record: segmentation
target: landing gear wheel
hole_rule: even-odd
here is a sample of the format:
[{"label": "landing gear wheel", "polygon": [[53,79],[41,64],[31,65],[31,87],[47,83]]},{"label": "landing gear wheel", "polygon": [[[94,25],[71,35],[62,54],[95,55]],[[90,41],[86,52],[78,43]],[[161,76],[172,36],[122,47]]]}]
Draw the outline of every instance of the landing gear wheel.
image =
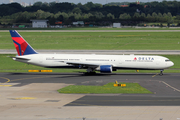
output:
[{"label": "landing gear wheel", "polygon": [[162,72],[158,75],[162,76],[164,74]]},{"label": "landing gear wheel", "polygon": [[158,75],[162,76],[163,75],[163,71],[165,70],[160,70],[160,74]]},{"label": "landing gear wheel", "polygon": [[84,73],[86,75],[95,75],[96,74],[95,69],[89,67],[86,71],[88,72]]}]

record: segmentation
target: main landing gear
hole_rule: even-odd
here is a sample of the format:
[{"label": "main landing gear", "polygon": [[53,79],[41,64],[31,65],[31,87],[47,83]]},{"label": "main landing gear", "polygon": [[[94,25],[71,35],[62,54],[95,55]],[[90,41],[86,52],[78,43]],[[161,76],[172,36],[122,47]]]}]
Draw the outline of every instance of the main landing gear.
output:
[{"label": "main landing gear", "polygon": [[160,69],[160,74],[158,75],[162,76],[163,74],[164,69],[162,69],[161,71]]},{"label": "main landing gear", "polygon": [[85,71],[88,71],[83,74],[87,75],[95,75],[96,74],[95,69],[91,68],[89,68]]}]

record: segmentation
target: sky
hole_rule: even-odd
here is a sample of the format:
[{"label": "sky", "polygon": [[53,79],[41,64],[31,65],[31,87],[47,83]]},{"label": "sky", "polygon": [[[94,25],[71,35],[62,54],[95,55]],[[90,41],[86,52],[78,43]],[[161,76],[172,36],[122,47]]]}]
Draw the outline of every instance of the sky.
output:
[{"label": "sky", "polygon": [[[104,4],[112,2],[136,2],[136,0],[0,0],[0,4],[4,3],[7,4],[5,3],[10,3],[10,1],[12,1],[20,3],[25,2],[23,3],[28,3],[29,5],[29,3],[33,4],[33,3],[38,1],[45,2],[49,2],[47,3],[56,1],[60,2],[64,2],[75,3],[75,4],[80,3],[84,4],[88,2],[90,2]],[[141,2],[148,2],[157,1],[161,2],[163,0],[138,0]],[[166,0],[169,1],[174,1],[172,0]],[[180,0],[176,0],[176,1],[180,1]]]}]

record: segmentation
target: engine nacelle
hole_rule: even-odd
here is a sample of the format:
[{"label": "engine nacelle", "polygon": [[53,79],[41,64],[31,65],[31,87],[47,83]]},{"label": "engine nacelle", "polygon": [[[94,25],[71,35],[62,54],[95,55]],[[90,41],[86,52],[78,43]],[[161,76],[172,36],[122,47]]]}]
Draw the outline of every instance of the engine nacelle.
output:
[{"label": "engine nacelle", "polygon": [[102,73],[112,73],[112,66],[110,65],[102,65],[97,68],[95,69],[101,72]]}]

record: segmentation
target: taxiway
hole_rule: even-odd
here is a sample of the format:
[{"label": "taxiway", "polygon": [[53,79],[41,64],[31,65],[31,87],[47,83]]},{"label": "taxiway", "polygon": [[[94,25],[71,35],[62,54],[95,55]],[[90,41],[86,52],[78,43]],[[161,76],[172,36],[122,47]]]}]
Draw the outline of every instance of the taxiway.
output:
[{"label": "taxiway", "polygon": [[[140,120],[145,118],[146,116],[147,120],[156,120],[160,118],[165,118],[169,120],[174,120],[180,117],[180,91],[179,87],[180,83],[180,74],[174,73],[167,73],[160,77],[158,74],[137,73],[133,74],[126,73],[116,74],[99,74],[95,75],[87,76],[81,73],[14,73],[0,73],[0,80],[1,84],[0,89],[0,119],[6,119],[4,118],[13,119],[56,119],[65,119],[69,118],[71,120],[77,119],[81,119],[84,117],[91,119],[106,119],[123,119],[121,120],[136,119]],[[110,82],[115,82],[116,80],[119,82],[134,82],[138,83],[142,86],[154,93],[152,94],[61,94],[57,92],[57,90],[68,85],[103,85]],[[11,86],[4,86],[6,85],[13,85]]]}]

